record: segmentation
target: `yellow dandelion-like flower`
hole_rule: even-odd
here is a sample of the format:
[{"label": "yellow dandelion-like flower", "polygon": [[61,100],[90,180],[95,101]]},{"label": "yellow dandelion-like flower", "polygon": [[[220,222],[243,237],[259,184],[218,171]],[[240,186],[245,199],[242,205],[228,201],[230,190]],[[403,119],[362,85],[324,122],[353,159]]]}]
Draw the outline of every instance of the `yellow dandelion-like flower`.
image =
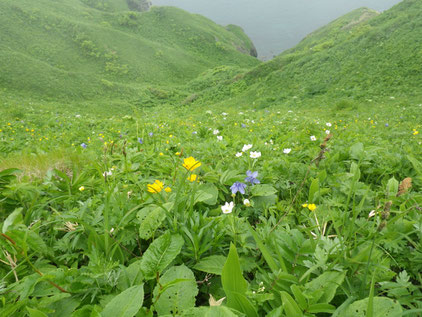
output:
[{"label": "yellow dandelion-like flower", "polygon": [[161,192],[164,186],[162,182],[158,180],[157,180],[152,184],[148,184],[147,186],[148,192],[154,193],[158,193]]},{"label": "yellow dandelion-like flower", "polygon": [[195,174],[191,174],[187,179],[191,182],[193,182],[197,180],[197,175]]},{"label": "yellow dandelion-like flower", "polygon": [[167,187],[163,190],[166,190],[164,191],[168,193],[172,191],[173,190],[169,187]]},{"label": "yellow dandelion-like flower", "polygon": [[196,160],[192,156],[184,159],[183,167],[187,169],[188,171],[192,171],[201,166],[201,162],[200,162]]},{"label": "yellow dandelion-like flower", "polygon": [[310,211],[313,211],[318,207],[314,204],[310,204],[309,203],[308,208]]}]

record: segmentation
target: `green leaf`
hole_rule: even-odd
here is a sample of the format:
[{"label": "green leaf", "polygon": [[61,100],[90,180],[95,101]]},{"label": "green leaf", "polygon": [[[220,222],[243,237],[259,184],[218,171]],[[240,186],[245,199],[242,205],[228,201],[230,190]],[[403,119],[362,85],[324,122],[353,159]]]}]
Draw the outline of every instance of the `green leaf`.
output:
[{"label": "green leaf", "polygon": [[195,198],[195,203],[200,202],[202,202],[208,205],[214,205],[217,203],[218,195],[218,190],[217,188],[214,184],[210,183],[206,183],[208,184],[204,184],[200,185],[196,193]]},{"label": "green leaf", "polygon": [[334,297],[336,293],[337,288],[341,285],[345,277],[345,272],[327,271],[311,281],[305,284],[305,289],[303,293],[307,297],[312,297],[315,303],[329,303]]},{"label": "green leaf", "polygon": [[184,242],[183,238],[179,235],[171,235],[170,232],[167,232],[161,236],[153,242],[150,245],[147,250],[144,254],[141,261],[141,267],[144,274],[145,279],[147,280],[156,278],[156,274],[162,272],[176,257],[180,252]]},{"label": "green leaf", "polygon": [[211,307],[202,307],[192,308],[187,310],[183,312],[182,317],[199,317],[197,316],[206,317],[237,317],[238,315],[232,312],[229,308],[222,306],[215,306]]},{"label": "green leaf", "polygon": [[198,289],[195,277],[192,271],[184,265],[171,267],[167,270],[160,279],[160,285],[156,286],[153,293],[157,303],[154,306],[159,316],[167,314],[178,315],[184,310],[195,306],[195,298],[198,293]]},{"label": "green leaf", "polygon": [[223,268],[221,280],[222,280],[222,285],[227,297],[227,306],[235,309],[249,316],[258,316],[256,311],[254,307],[246,297],[245,294],[247,290],[247,283],[242,274],[238,255],[235,246],[231,243],[229,254],[226,262]]},{"label": "green leaf", "polygon": [[140,238],[145,240],[149,239],[153,236],[155,232],[161,225],[163,221],[166,217],[166,214],[164,209],[160,207],[146,207],[142,209],[137,213],[137,218],[140,220],[139,233]]},{"label": "green leaf", "polygon": [[25,308],[28,310],[29,314],[30,317],[49,317],[46,314],[41,311],[39,311],[39,310],[28,307]]},{"label": "green leaf", "polygon": [[298,286],[294,284],[289,288],[291,288],[293,295],[294,295],[297,302],[301,309],[303,309],[307,308],[308,304],[306,299],[305,297]]},{"label": "green leaf", "polygon": [[261,185],[254,185],[251,190],[251,194],[254,196],[269,196],[273,195],[277,193],[277,190],[272,186],[267,184],[263,184]]},{"label": "green leaf", "polygon": [[360,142],[355,144],[350,148],[350,154],[351,158],[359,161],[360,160],[364,157],[364,147],[363,143]]},{"label": "green leaf", "polygon": [[201,259],[193,268],[195,269],[204,272],[219,275],[221,275],[226,259],[224,256],[218,255],[214,255]]},{"label": "green leaf", "polygon": [[309,191],[308,200],[309,203],[314,203],[314,199],[315,195],[319,190],[319,179],[317,178],[312,180]]},{"label": "green leaf", "polygon": [[118,283],[118,289],[123,290],[135,285],[141,284],[144,278],[143,277],[142,271],[141,269],[142,265],[141,260],[139,260],[129,265],[129,267],[123,267],[119,276]]},{"label": "green leaf", "polygon": [[[390,317],[401,317],[403,312],[402,308],[400,304],[388,298],[382,297],[373,297],[373,311],[376,312],[375,316]],[[337,316],[342,317],[366,317],[368,312],[367,311],[368,306],[369,298],[367,298],[362,300],[356,301],[350,305],[342,312]]]},{"label": "green leaf", "polygon": [[[273,273],[277,273],[280,269],[274,260],[272,255],[268,249],[255,231],[249,223],[247,221],[247,223],[249,230],[258,246],[265,260],[269,266]],[[284,263],[282,258],[280,258],[282,263],[281,264],[282,268],[284,272],[287,272],[287,269]]]},{"label": "green leaf", "polygon": [[399,184],[399,182],[393,177],[388,181],[387,186],[387,198],[391,198],[396,196],[398,192]]},{"label": "green leaf", "polygon": [[280,294],[282,299],[284,309],[286,313],[287,317],[298,317],[303,316],[303,315],[302,311],[294,300],[287,292],[281,290]]},{"label": "green leaf", "polygon": [[330,313],[330,314],[334,312],[336,308],[335,306],[328,304],[321,303],[319,304],[314,304],[309,306],[306,311],[310,313]]},{"label": "green leaf", "polygon": [[100,316],[107,317],[132,317],[137,314],[143,303],[144,295],[143,284],[137,285],[127,289],[118,295],[113,298],[105,307]]},{"label": "green leaf", "polygon": [[2,231],[4,233],[6,233],[8,228],[13,225],[18,224],[23,222],[22,212],[23,208],[17,208],[7,217],[3,224]]}]

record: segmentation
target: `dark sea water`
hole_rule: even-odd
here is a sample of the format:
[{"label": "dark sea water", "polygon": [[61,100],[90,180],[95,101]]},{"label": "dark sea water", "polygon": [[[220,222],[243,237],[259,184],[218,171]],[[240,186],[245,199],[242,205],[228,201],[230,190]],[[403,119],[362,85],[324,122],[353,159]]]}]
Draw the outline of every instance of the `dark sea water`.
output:
[{"label": "dark sea water", "polygon": [[361,7],[368,7],[380,11],[387,10],[401,0],[152,0],[153,5],[170,5],[182,8],[190,12],[201,14],[222,25],[233,24],[241,26],[252,40],[257,48],[260,59],[269,59],[285,50],[294,46],[309,33],[354,9]]}]

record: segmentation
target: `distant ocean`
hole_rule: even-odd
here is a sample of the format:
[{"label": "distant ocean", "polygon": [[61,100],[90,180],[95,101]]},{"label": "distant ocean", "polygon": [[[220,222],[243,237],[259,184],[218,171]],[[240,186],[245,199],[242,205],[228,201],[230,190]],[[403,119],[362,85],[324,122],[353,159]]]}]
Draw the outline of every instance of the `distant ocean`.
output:
[{"label": "distant ocean", "polygon": [[241,26],[252,40],[257,48],[260,59],[266,60],[295,45],[309,33],[339,17],[359,7],[368,7],[380,11],[390,8],[401,0],[211,0],[152,0],[153,5],[170,5],[178,7],[193,13],[199,13],[222,25],[233,24]]}]

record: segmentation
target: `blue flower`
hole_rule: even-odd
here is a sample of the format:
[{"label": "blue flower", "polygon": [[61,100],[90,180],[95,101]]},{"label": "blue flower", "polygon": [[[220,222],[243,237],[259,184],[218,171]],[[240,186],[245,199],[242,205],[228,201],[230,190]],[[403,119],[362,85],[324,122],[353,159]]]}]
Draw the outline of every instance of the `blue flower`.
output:
[{"label": "blue flower", "polygon": [[247,177],[246,176],[245,181],[251,183],[252,185],[256,184],[260,184],[260,181],[255,177],[258,177],[258,173],[257,171],[253,172],[248,170],[247,173],[246,171]]},{"label": "blue flower", "polygon": [[141,144],[143,144],[143,139],[142,138],[138,138],[138,142]]},{"label": "blue flower", "polygon": [[245,192],[246,184],[239,182],[235,182],[230,188],[232,192],[232,194],[237,194],[235,193],[240,192],[241,194],[245,194]]},{"label": "blue flower", "polygon": [[87,144],[83,143],[81,145],[82,148],[86,149],[87,148]]},{"label": "blue flower", "polygon": [[153,132],[151,132],[148,134],[151,138],[153,136]]}]

